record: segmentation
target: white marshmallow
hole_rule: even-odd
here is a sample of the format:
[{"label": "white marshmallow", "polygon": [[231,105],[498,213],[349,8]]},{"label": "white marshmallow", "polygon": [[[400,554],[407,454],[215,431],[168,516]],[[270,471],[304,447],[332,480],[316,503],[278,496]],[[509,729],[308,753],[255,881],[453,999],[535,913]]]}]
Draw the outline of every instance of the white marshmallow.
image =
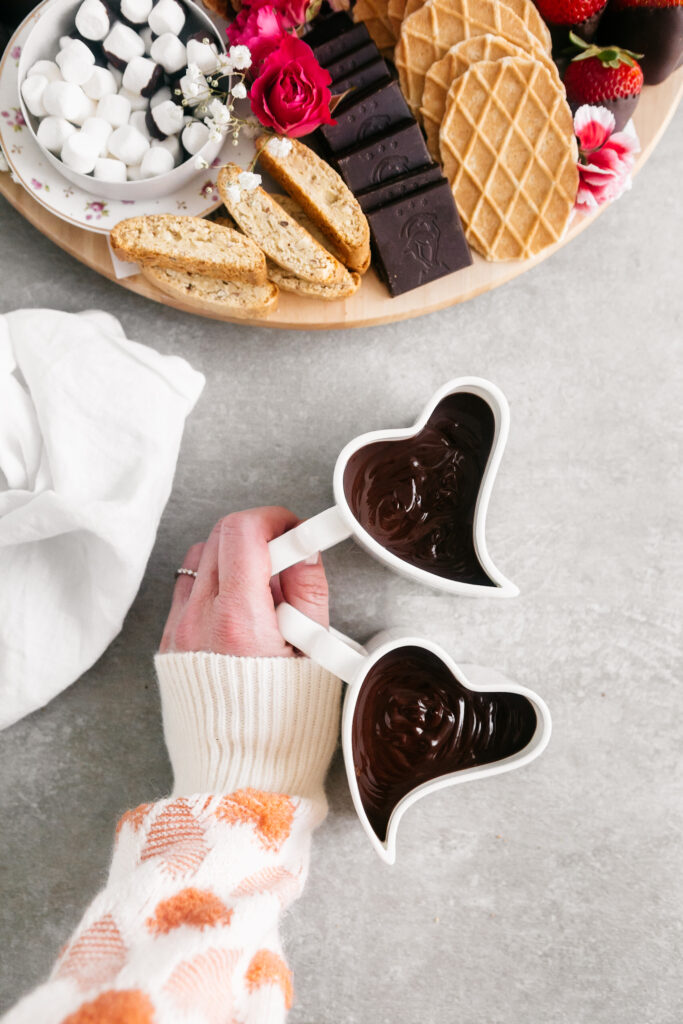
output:
[{"label": "white marshmallow", "polygon": [[63,50],[76,40],[71,36],[66,35],[59,38],[59,46],[60,50]]},{"label": "white marshmallow", "polygon": [[78,32],[85,38],[95,41],[102,41],[111,29],[109,9],[99,0],[84,0],[76,13],[75,22]]},{"label": "white marshmallow", "polygon": [[167,32],[179,35],[185,23],[185,14],[183,8],[174,0],[159,0],[150,14],[148,20],[149,25],[155,35],[160,36]]},{"label": "white marshmallow", "polygon": [[42,119],[38,127],[36,135],[39,143],[46,149],[54,153],[60,153],[63,146],[67,138],[76,132],[76,128],[68,121],[61,117],[49,116]]},{"label": "white marshmallow", "polygon": [[185,67],[188,61],[186,48],[177,36],[171,33],[165,33],[154,40],[151,49],[151,58],[162,66],[167,73],[172,74]]},{"label": "white marshmallow", "polygon": [[139,131],[151,143],[151,138],[146,121],[146,111],[139,110],[132,113],[130,117],[129,123]]},{"label": "white marshmallow", "polygon": [[146,110],[148,106],[148,99],[142,95],[130,92],[123,88],[119,90],[119,95],[127,99],[131,107],[131,111],[135,111]]},{"label": "white marshmallow", "polygon": [[160,147],[154,147],[149,149],[143,158],[140,167],[140,173],[143,178],[153,177],[170,172],[174,166],[174,160],[172,155],[167,149]]},{"label": "white marshmallow", "polygon": [[129,27],[118,22],[104,40],[103,47],[110,60],[113,56],[115,64],[128,64],[135,56],[144,56],[145,45],[139,34]]},{"label": "white marshmallow", "polygon": [[193,121],[184,128],[181,136],[182,144],[185,149],[190,155],[194,155],[199,152],[209,139],[209,128],[204,123],[197,121]]},{"label": "white marshmallow", "polygon": [[154,36],[151,29],[148,26],[140,29],[140,35],[144,43],[145,47],[145,52],[148,56],[150,53],[152,44],[154,40]]},{"label": "white marshmallow", "polygon": [[93,69],[89,78],[82,86],[84,92],[92,100],[99,101],[103,96],[112,94],[117,91],[117,87],[115,79],[112,73],[106,68],[97,66]]},{"label": "white marshmallow", "polygon": [[86,61],[91,65],[95,65],[95,55],[88,45],[81,40],[70,37],[65,37],[60,43],[60,50],[54,60],[60,68],[67,54],[74,56],[78,56],[81,60]]},{"label": "white marshmallow", "polygon": [[99,143],[99,156],[103,156],[107,152],[109,139],[112,133],[112,127],[107,120],[97,117],[90,117],[85,120],[82,127],[82,131],[89,135],[93,136]]},{"label": "white marshmallow", "polygon": [[109,140],[109,152],[115,157],[121,160],[128,166],[139,164],[150,147],[149,141],[134,127],[129,125],[115,129]]},{"label": "white marshmallow", "polygon": [[187,59],[186,64],[196,64],[204,74],[208,74],[216,69],[217,63],[217,50],[214,44],[208,43],[208,44],[196,39],[190,39],[187,43]]},{"label": "white marshmallow", "polygon": [[133,166],[127,166],[127,177],[128,181],[137,181],[142,179],[141,169],[141,165],[137,165]]},{"label": "white marshmallow", "polygon": [[105,96],[98,102],[96,116],[109,122],[115,129],[127,124],[129,120],[131,112],[131,105],[129,100],[125,97],[118,94],[110,94]]},{"label": "white marshmallow", "polygon": [[176,134],[183,129],[184,121],[184,112],[182,107],[170,100],[166,100],[151,108],[151,116],[159,131],[165,136]]},{"label": "white marshmallow", "polygon": [[122,71],[110,64],[107,65],[107,70],[109,70],[113,77],[116,84],[116,90],[118,91],[122,86],[122,78],[123,76]]},{"label": "white marshmallow", "polygon": [[156,140],[152,140],[152,148],[160,148],[165,149],[170,153],[173,158],[174,165],[178,164],[181,160],[182,155],[180,142],[178,135],[172,135],[160,141]]},{"label": "white marshmallow", "polygon": [[55,62],[47,60],[38,60],[27,73],[27,77],[37,74],[44,76],[49,81],[58,81],[62,79],[61,71]]},{"label": "white marshmallow", "polygon": [[95,105],[85,94],[81,88],[73,83],[56,81],[47,83],[43,93],[42,100],[47,114],[62,117],[80,126],[87,117],[95,115]]},{"label": "white marshmallow", "polygon": [[127,181],[127,169],[125,164],[120,160],[109,158],[101,158],[96,161],[93,173],[94,178],[102,181],[119,183]]},{"label": "white marshmallow", "polygon": [[132,59],[127,66],[123,75],[123,87],[126,91],[140,95],[145,94],[149,96],[161,80],[161,72],[155,60],[140,56]]},{"label": "white marshmallow", "polygon": [[164,87],[152,96],[149,105],[152,109],[161,103],[172,99],[172,94],[170,88]]},{"label": "white marshmallow", "polygon": [[69,167],[78,173],[87,174],[93,171],[99,155],[97,138],[79,130],[65,140],[61,153],[61,160]]},{"label": "white marshmallow", "polygon": [[120,10],[123,17],[135,24],[141,24],[146,23],[153,8],[153,0],[121,0]]},{"label": "white marshmallow", "polygon": [[82,87],[92,75],[94,62],[83,57],[75,47],[69,47],[58,54],[56,58],[60,68],[63,80]]},{"label": "white marshmallow", "polygon": [[41,118],[45,116],[47,112],[43,103],[43,96],[45,89],[48,84],[48,79],[44,76],[37,73],[26,78],[21,85],[21,93],[28,110],[36,117]]}]

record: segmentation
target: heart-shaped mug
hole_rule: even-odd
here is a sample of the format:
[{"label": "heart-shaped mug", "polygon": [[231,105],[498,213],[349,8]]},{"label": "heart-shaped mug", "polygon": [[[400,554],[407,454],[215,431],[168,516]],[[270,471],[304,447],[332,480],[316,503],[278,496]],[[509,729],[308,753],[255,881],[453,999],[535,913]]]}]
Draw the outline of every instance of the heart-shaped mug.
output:
[{"label": "heart-shaped mug", "polygon": [[509,406],[502,392],[493,384],[479,377],[461,377],[447,383],[434,394],[416,423],[410,428],[381,430],[364,434],[347,443],[337,459],[332,480],[336,504],[269,543],[273,574],[351,536],[376,559],[404,575],[441,590],[471,596],[515,597],[519,589],[496,569],[487,551],[485,525],[488,503],[509,430]]},{"label": "heart-shaped mug", "polygon": [[545,749],[551,734],[551,717],[545,702],[531,690],[511,682],[492,670],[473,670],[483,673],[480,684],[468,677],[442,647],[426,639],[386,631],[376,635],[366,649],[333,630],[327,630],[284,602],[276,610],[281,635],[291,644],[348,683],[342,717],[342,747],[348,781],[356,811],[377,854],[389,864],[395,861],[397,826],[408,807],[422,797],[444,787],[506,772],[531,762]]}]

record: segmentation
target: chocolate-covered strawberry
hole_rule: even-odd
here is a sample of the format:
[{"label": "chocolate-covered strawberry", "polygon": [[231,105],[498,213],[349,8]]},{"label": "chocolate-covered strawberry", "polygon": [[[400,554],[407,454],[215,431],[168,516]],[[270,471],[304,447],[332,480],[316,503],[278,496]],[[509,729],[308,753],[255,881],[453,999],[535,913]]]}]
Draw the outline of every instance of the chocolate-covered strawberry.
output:
[{"label": "chocolate-covered strawberry", "polygon": [[599,39],[617,39],[619,44],[642,53],[643,57],[641,61],[645,84],[657,84],[663,81],[683,63],[683,0],[611,0],[604,21],[600,26]]},{"label": "chocolate-covered strawberry", "polygon": [[643,73],[637,59],[640,55],[614,46],[605,46],[587,43],[571,32],[570,39],[579,51],[570,62],[564,74],[564,82],[569,104],[573,111],[584,104],[607,107],[615,117],[615,131],[620,131],[631,117],[636,106],[643,84]]},{"label": "chocolate-covered strawberry", "polygon": [[607,0],[535,0],[536,5],[549,28],[555,53],[561,51],[567,46],[569,39],[569,32],[573,31],[586,41],[590,41],[595,37],[601,17],[607,5]]}]

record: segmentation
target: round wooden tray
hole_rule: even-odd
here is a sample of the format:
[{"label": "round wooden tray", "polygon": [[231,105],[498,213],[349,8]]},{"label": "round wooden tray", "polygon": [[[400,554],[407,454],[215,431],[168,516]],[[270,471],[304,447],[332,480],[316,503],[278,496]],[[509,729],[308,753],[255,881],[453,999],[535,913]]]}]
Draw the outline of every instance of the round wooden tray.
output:
[{"label": "round wooden tray", "polygon": [[[501,285],[530,269],[571,240],[592,223],[604,207],[593,215],[576,217],[563,240],[533,259],[490,264],[475,254],[471,267],[392,299],[373,271],[367,273],[358,292],[348,300],[325,302],[281,293],[278,309],[267,319],[247,322],[271,327],[306,330],[369,326],[411,318],[460,303]],[[175,300],[158,291],[140,275],[119,279],[115,277],[105,237],[74,227],[48,212],[6,174],[0,174],[0,193],[44,235],[75,258],[126,289],[183,311],[228,321],[233,318],[207,314],[199,305],[187,300]],[[638,172],[650,156],[674,114],[683,94],[683,67],[662,84],[644,89],[634,116],[634,122],[641,142],[641,152],[634,167]]]}]

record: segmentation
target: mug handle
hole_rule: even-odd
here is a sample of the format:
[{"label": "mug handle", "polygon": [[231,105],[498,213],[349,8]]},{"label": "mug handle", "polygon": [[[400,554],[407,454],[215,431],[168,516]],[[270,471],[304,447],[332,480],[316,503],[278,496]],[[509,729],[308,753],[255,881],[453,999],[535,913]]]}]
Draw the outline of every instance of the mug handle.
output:
[{"label": "mug handle", "polygon": [[269,542],[268,546],[270,555],[273,575],[321,551],[333,546],[352,535],[352,530],[343,519],[336,505],[298,525],[298,526]]},{"label": "mug handle", "polygon": [[353,681],[363,669],[367,657],[357,651],[350,640],[337,632],[333,633],[300,612],[292,606],[283,601],[276,610],[279,631],[285,640],[327,670],[347,682]]}]

